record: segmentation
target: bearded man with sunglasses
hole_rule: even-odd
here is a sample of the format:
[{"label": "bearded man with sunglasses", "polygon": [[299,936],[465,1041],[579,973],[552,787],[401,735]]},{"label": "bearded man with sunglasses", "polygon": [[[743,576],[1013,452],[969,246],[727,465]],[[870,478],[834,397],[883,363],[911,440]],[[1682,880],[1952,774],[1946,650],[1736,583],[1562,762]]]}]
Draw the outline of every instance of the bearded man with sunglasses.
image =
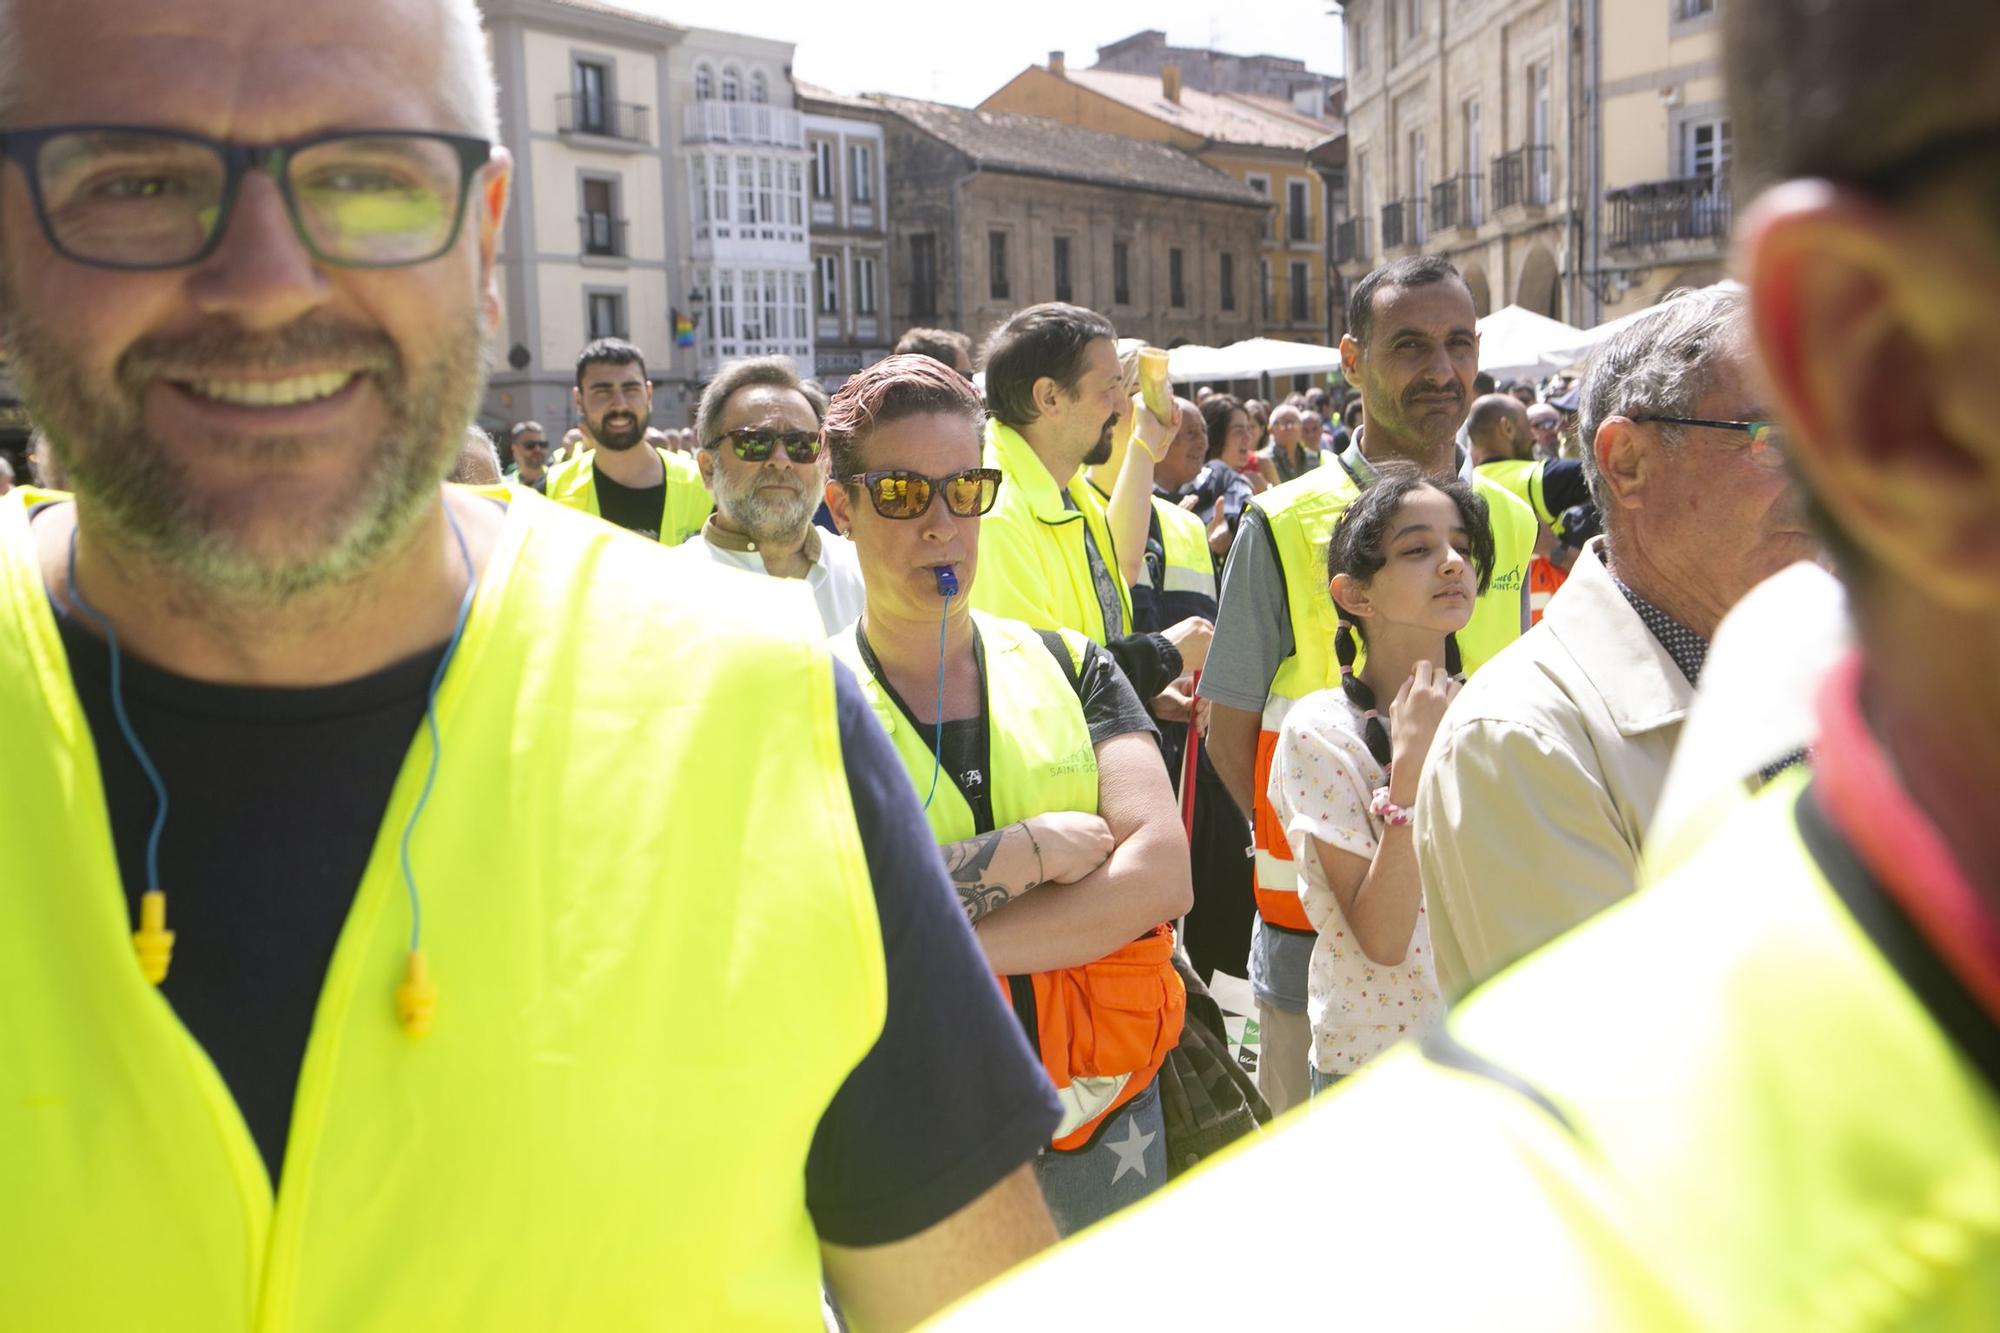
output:
[{"label": "bearded man with sunglasses", "polygon": [[675,550],[674,557],[685,568],[714,565],[780,578],[806,581],[828,634],[855,623],[866,601],[859,562],[848,539],[814,525],[812,518],[826,484],[828,467],[819,432],[826,405],[825,391],[801,377],[788,357],[769,356],[728,362],[705,389],[697,412],[695,460],[717,506],[698,535]]}]

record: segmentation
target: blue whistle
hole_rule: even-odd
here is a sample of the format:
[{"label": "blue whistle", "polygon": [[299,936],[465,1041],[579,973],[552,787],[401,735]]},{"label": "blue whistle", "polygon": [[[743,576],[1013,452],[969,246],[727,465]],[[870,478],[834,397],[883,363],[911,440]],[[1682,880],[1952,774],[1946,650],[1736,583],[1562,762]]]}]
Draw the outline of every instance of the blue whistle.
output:
[{"label": "blue whistle", "polygon": [[955,570],[947,566],[936,566],[934,570],[938,592],[942,597],[950,598],[958,595],[959,587]]}]

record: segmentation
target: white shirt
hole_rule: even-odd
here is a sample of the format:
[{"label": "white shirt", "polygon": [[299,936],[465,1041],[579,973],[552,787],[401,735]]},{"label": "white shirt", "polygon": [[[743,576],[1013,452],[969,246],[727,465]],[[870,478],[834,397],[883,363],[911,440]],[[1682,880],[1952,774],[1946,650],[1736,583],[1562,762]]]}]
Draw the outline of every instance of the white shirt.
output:
[{"label": "white shirt", "polygon": [[1375,963],[1359,946],[1321,867],[1314,840],[1373,862],[1384,828],[1369,809],[1375,789],[1386,784],[1386,774],[1365,745],[1363,715],[1339,688],[1310,693],[1287,712],[1270,772],[1267,795],[1284,826],[1294,858],[1302,907],[1317,931],[1308,971],[1308,1013],[1312,1030],[1311,1065],[1323,1075],[1347,1075],[1406,1035],[1419,1034],[1442,1010],[1433,961],[1429,925],[1421,903],[1404,961],[1392,966]]},{"label": "white shirt", "polygon": [[[858,557],[851,542],[836,534],[815,528],[817,551],[805,577],[827,633],[832,635],[857,622],[865,606],[865,588]],[[735,539],[749,550],[720,545],[711,537],[713,517],[708,526],[669,553],[682,562],[718,565],[769,578],[762,555],[748,539]]]}]

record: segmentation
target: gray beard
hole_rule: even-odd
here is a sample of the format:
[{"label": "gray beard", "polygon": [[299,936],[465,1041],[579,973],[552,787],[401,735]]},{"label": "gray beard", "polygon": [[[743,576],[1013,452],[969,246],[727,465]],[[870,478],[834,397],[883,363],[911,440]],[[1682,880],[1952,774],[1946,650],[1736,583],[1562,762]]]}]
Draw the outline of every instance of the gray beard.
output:
[{"label": "gray beard", "polygon": [[[0,284],[0,325],[24,399],[77,493],[88,502],[92,526],[110,542],[179,576],[187,589],[243,603],[273,606],[357,578],[414,529],[453,463],[484,389],[485,347],[475,311],[441,341],[444,354],[414,383],[387,337],[306,320],[270,334],[227,333],[139,341],[121,356],[113,383],[96,383]],[[281,560],[245,547],[184,466],[146,434],[142,399],[158,365],[197,369],[205,360],[281,364],[328,352],[363,365],[383,397],[389,420],[380,437],[357,444],[352,489],[328,505],[294,554]]]},{"label": "gray beard", "polygon": [[816,499],[810,492],[796,496],[757,494],[754,476],[750,485],[740,490],[717,486],[716,501],[718,509],[728,523],[761,545],[780,545],[801,539],[816,507]]}]

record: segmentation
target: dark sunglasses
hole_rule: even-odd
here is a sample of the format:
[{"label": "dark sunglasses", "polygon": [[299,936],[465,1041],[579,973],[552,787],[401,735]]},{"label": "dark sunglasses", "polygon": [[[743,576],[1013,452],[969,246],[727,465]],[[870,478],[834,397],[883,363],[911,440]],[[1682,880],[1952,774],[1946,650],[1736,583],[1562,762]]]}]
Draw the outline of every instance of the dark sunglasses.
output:
[{"label": "dark sunglasses", "polygon": [[711,442],[709,447],[713,448],[728,440],[736,457],[743,461],[760,463],[769,459],[776,448],[782,445],[787,458],[794,463],[803,464],[812,462],[818,458],[822,448],[820,436],[816,432],[799,431],[743,430],[724,433]]},{"label": "dark sunglasses", "polygon": [[866,488],[877,513],[887,519],[914,519],[927,512],[935,496],[941,492],[948,511],[961,518],[986,515],[995,502],[1002,475],[998,469],[974,468],[937,479],[904,469],[877,470],[842,478],[843,484]]},{"label": "dark sunglasses", "polygon": [[1753,464],[1768,470],[1775,470],[1785,466],[1785,444],[1783,430],[1774,422],[1722,420],[1648,414],[1631,418],[1636,423],[1671,424],[1740,432],[1749,435],[1749,452]]},{"label": "dark sunglasses", "polygon": [[549,443],[545,440],[539,439],[537,440],[526,440],[518,442],[517,447],[525,449],[545,449],[549,448]]}]

